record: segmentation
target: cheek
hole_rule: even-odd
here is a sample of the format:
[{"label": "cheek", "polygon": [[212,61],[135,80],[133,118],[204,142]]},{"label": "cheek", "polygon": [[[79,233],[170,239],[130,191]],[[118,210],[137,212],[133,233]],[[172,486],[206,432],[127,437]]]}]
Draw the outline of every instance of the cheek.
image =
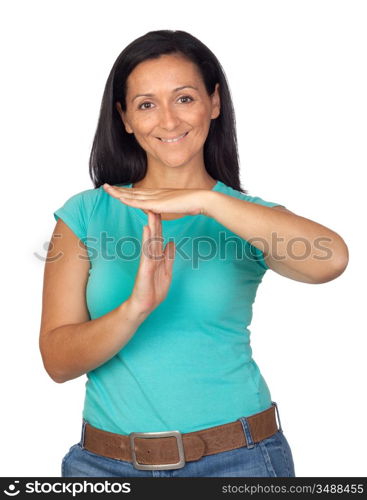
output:
[{"label": "cheek", "polygon": [[192,118],[192,124],[196,126],[201,128],[206,131],[210,130],[209,129],[210,123],[210,116],[205,108],[198,110]]},{"label": "cheek", "polygon": [[136,135],[145,135],[149,133],[155,125],[155,121],[156,121],[153,115],[146,114],[145,116],[141,116],[135,117],[130,121],[130,123],[135,134]]}]

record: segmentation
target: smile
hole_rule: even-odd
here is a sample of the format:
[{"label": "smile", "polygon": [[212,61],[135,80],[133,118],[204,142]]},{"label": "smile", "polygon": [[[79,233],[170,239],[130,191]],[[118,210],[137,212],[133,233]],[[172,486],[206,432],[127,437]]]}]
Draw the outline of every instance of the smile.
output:
[{"label": "smile", "polygon": [[166,143],[175,143],[179,142],[184,138],[185,138],[188,133],[188,132],[185,133],[175,138],[170,139],[158,138],[159,139],[163,142]]}]

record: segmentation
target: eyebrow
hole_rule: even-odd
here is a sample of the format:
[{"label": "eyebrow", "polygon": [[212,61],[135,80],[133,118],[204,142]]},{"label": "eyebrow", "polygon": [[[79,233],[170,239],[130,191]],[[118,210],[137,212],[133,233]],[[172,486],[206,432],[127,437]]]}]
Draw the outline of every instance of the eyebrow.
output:
[{"label": "eyebrow", "polygon": [[[178,87],[172,90],[172,93],[182,90],[186,88],[191,88],[198,91],[198,88],[195,87],[190,85],[183,85],[185,86]],[[146,93],[148,94],[138,94],[134,96],[131,100],[132,103],[137,97],[152,97],[155,95],[151,93]]]}]

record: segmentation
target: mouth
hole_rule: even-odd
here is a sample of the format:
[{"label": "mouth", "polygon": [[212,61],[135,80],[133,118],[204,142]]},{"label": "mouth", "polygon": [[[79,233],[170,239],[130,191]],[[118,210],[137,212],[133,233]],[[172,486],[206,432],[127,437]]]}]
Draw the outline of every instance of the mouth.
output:
[{"label": "mouth", "polygon": [[168,144],[175,144],[180,142],[187,136],[189,132],[187,132],[183,134],[174,138],[162,138],[158,137],[157,139],[158,139],[162,142]]}]

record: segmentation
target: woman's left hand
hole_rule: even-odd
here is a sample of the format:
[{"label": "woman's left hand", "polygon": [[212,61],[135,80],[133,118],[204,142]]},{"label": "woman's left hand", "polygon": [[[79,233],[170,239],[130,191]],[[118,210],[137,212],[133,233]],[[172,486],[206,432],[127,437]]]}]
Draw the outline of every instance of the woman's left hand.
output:
[{"label": "woman's left hand", "polygon": [[192,215],[196,215],[201,214],[206,215],[206,206],[207,194],[211,192],[210,190],[200,189],[178,189],[166,188],[162,189],[142,188],[127,188],[111,186],[106,183],[102,186],[108,194],[126,204],[130,206],[139,208],[145,210],[149,210],[155,213],[176,213]]}]

